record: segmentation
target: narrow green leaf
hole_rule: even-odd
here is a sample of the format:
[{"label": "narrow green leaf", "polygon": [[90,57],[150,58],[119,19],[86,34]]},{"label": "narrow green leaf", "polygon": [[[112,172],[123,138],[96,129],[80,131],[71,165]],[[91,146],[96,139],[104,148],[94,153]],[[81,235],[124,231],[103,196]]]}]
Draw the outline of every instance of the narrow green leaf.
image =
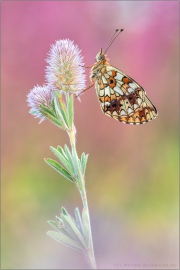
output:
[{"label": "narrow green leaf", "polygon": [[67,211],[63,206],[61,209],[63,215],[69,215]]},{"label": "narrow green leaf", "polygon": [[71,152],[67,145],[65,143],[64,148],[64,149],[69,161],[70,162],[72,167],[73,167],[74,171],[75,175],[77,170],[74,160],[74,157],[73,157]]},{"label": "narrow green leaf", "polygon": [[77,176],[77,179],[80,179],[81,177],[81,173],[79,169],[76,167],[79,166],[81,169],[81,162],[78,157],[77,155],[76,148],[75,150],[73,146],[72,151],[72,159],[77,162],[78,162],[78,165],[75,163],[74,166],[75,172]]},{"label": "narrow green leaf", "polygon": [[74,175],[74,170],[71,166],[69,162],[64,156],[65,155],[63,155],[55,148],[51,146],[50,148],[53,153],[57,156],[62,163],[72,176]]},{"label": "narrow green leaf", "polygon": [[67,125],[66,121],[65,121],[60,109],[59,103],[55,98],[54,103],[55,107],[55,111],[56,117],[60,120],[58,121],[62,121],[62,122],[65,128],[66,127],[67,129]]},{"label": "narrow green leaf", "polygon": [[[74,240],[66,229],[64,223],[62,219],[57,216],[56,217],[56,221],[53,221],[49,220],[48,222],[56,231],[60,232],[73,239]],[[64,215],[68,215],[68,214],[65,208],[63,207],[62,206],[62,211]]]},{"label": "narrow green leaf", "polygon": [[75,212],[76,222],[78,226],[78,228],[79,228],[81,233],[82,233],[83,236],[84,234],[84,230],[82,220],[81,215],[78,208],[76,208],[74,212]]},{"label": "narrow green leaf", "polygon": [[43,105],[41,105],[41,107],[40,112],[47,118],[59,127],[63,128],[63,124],[62,121],[58,120],[54,114],[50,109]]},{"label": "narrow green leaf", "polygon": [[68,161],[68,158],[64,150],[61,146],[58,145],[57,149]]},{"label": "narrow green leaf", "polygon": [[54,101],[54,97],[52,100],[52,106],[54,113],[56,113]]},{"label": "narrow green leaf", "polygon": [[[50,225],[51,226],[57,231],[62,233],[63,234],[64,234],[69,237],[71,238],[71,237],[67,231],[65,230],[64,225],[61,220],[61,222],[58,221],[58,219],[56,223],[56,221],[51,221],[49,220],[48,222]],[[57,217],[55,218],[57,219]]]},{"label": "narrow green leaf", "polygon": [[64,227],[64,224],[61,218],[57,216],[56,217],[56,221],[59,227],[60,228]]},{"label": "narrow green leaf", "polygon": [[74,99],[72,94],[69,99],[68,105],[68,109],[69,123],[69,124],[72,129],[74,118]]},{"label": "narrow green leaf", "polygon": [[68,118],[66,105],[63,98],[61,94],[58,93],[58,96],[56,92],[55,103],[55,108],[56,112],[57,112],[64,123],[67,127],[67,128],[69,127]]},{"label": "narrow green leaf", "polygon": [[63,168],[59,163],[54,160],[49,158],[46,158],[44,159],[46,163],[58,172],[67,179],[71,181],[72,183],[73,181],[73,180],[71,176],[68,171]]},{"label": "narrow green leaf", "polygon": [[82,213],[83,226],[84,228],[84,234],[88,248],[90,247],[90,236],[89,219],[87,211],[84,207]]},{"label": "narrow green leaf", "polygon": [[44,112],[49,115],[55,116],[53,111],[46,106],[44,105],[40,105],[40,109],[42,112],[43,114]]},{"label": "narrow green leaf", "polygon": [[84,249],[82,245],[78,242],[65,235],[64,234],[53,231],[48,231],[47,234],[49,236],[57,241],[66,245],[69,247],[79,250],[83,250]]},{"label": "narrow green leaf", "polygon": [[62,220],[63,219],[60,219],[57,215],[56,217],[56,223],[59,229],[58,229],[60,232],[73,239],[70,235],[66,229]]},{"label": "narrow green leaf", "polygon": [[58,91],[55,91],[56,100],[60,103],[61,107],[65,112],[66,110],[66,104],[62,94]]},{"label": "narrow green leaf", "polygon": [[65,209],[66,213],[65,211],[66,215],[65,213],[64,215],[62,211],[61,218],[62,219],[65,226],[65,228],[71,236],[71,237],[77,241],[80,241],[85,248],[86,248],[86,244],[84,238],[79,229],[74,219],[68,214],[66,210]]},{"label": "narrow green leaf", "polygon": [[55,230],[59,232],[60,231],[60,227],[59,229],[58,225],[56,221],[52,221],[51,220],[47,221],[49,225],[53,227]]},{"label": "narrow green leaf", "polygon": [[54,117],[53,116],[49,118],[49,120],[59,127],[63,129],[64,129],[64,127],[63,123],[59,120],[58,120]]},{"label": "narrow green leaf", "polygon": [[65,92],[66,100],[66,104],[70,103],[69,102],[69,92],[67,92],[69,91]]},{"label": "narrow green leaf", "polygon": [[85,173],[86,168],[88,157],[90,155],[87,155],[89,154],[85,155],[84,151],[81,156],[81,167],[84,175]]}]

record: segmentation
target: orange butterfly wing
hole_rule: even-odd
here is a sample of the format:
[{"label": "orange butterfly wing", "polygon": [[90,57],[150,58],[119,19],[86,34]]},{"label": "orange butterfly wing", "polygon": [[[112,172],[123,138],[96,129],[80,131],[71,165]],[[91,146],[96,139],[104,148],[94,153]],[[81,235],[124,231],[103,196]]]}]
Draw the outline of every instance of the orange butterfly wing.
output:
[{"label": "orange butterfly wing", "polygon": [[157,114],[157,111],[155,107],[146,95],[144,89],[131,78],[123,73],[119,70],[112,66],[108,65],[104,65],[99,74],[95,80],[95,86],[97,94],[99,98],[100,104],[102,109],[105,114],[121,122],[128,124],[134,124],[134,125],[146,123],[156,118]]}]

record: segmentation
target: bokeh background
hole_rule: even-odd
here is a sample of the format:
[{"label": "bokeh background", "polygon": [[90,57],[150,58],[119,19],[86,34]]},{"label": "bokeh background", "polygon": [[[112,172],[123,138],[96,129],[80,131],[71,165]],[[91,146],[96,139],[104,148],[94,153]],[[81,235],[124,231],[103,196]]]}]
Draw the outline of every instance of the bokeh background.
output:
[{"label": "bokeh background", "polygon": [[[88,268],[83,255],[56,242],[45,234],[51,227],[45,222],[59,214],[62,205],[72,214],[76,206],[82,207],[78,192],[73,184],[64,179],[44,163],[43,157],[53,157],[48,146],[64,145],[69,142],[66,133],[46,121],[41,124],[29,114],[26,102],[26,95],[37,84],[42,85],[45,81],[45,60],[50,47],[56,40],[68,38],[74,41],[82,51],[86,65],[92,65],[99,48],[105,48],[116,27],[125,29],[108,51],[109,62],[140,83],[159,111],[157,119],[145,125],[139,126],[125,125],[103,115],[100,109],[94,88],[92,88],[81,97],[81,102],[75,100],[75,122],[77,130],[77,142],[78,152],[89,153],[89,160],[87,168],[86,183],[92,226],[95,252],[98,268],[113,269],[178,269],[178,126],[179,52],[179,1],[28,1],[1,1],[1,50],[2,92],[1,96],[2,126],[2,254],[1,269],[81,269]],[[87,68],[87,85],[89,85],[89,72]]]}]

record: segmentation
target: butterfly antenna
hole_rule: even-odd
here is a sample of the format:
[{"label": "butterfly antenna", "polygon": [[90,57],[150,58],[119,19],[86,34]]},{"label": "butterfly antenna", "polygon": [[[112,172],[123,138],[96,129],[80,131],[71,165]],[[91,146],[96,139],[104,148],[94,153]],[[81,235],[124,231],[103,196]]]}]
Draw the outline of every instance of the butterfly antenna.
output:
[{"label": "butterfly antenna", "polygon": [[109,44],[107,48],[104,53],[105,54],[114,41],[118,36],[124,29],[116,29],[115,32],[110,40]]},{"label": "butterfly antenna", "polygon": [[[115,35],[117,35],[118,32],[119,34],[119,29],[116,29],[114,33],[109,42],[109,44],[110,44],[113,39]],[[108,45],[108,46],[109,46],[110,45]]]}]

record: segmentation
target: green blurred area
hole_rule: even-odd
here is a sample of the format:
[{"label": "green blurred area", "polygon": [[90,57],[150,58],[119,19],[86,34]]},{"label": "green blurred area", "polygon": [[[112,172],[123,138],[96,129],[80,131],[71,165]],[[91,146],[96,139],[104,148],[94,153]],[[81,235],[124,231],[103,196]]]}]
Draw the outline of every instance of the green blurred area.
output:
[{"label": "green blurred area", "polygon": [[[108,216],[115,219],[120,224],[122,219],[127,224],[132,223],[138,236],[144,235],[144,233],[150,237],[156,237],[163,228],[172,230],[171,226],[178,221],[178,138],[175,133],[169,137],[157,138],[152,147],[148,149],[148,158],[146,165],[142,167],[140,162],[136,171],[133,164],[133,159],[126,160],[120,165],[116,161],[119,157],[118,153],[115,153],[111,162],[111,155],[106,155],[106,160],[93,148],[94,156],[91,154],[88,165],[86,178],[88,193],[88,200],[90,204],[90,209],[92,217],[98,215],[98,223],[105,219],[105,222],[111,224],[114,220],[109,220]],[[2,201],[3,209],[2,218],[3,222],[2,227],[2,245],[3,249],[2,264],[3,269],[7,269],[24,268],[27,261],[31,261],[31,257],[36,256],[37,248],[41,249],[41,238],[44,238],[46,231],[50,229],[46,223],[47,219],[54,219],[55,215],[59,214],[61,206],[68,206],[72,214],[76,205],[81,206],[78,192],[73,184],[64,179],[45,164],[41,159],[36,159],[32,154],[32,163],[26,162],[30,153],[27,153],[27,158],[24,154],[24,161],[20,160],[16,160],[8,173],[4,171],[2,187]],[[110,166],[104,166],[104,162],[110,163]],[[98,246],[95,236],[94,243]],[[134,147],[131,152],[137,151]],[[46,239],[47,243],[53,240]],[[19,256],[23,251],[23,257]]]}]

